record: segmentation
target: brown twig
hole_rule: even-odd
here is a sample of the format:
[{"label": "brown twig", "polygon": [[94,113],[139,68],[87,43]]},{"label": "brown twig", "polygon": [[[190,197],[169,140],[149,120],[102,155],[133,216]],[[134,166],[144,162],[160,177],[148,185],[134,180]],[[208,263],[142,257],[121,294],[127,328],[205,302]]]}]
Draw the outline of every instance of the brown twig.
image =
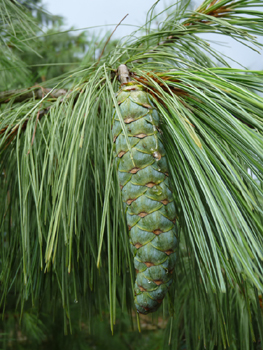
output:
[{"label": "brown twig", "polygon": [[107,40],[98,59],[97,64],[99,63],[102,56],[105,50],[105,49],[111,38],[114,33],[120,25],[128,15],[129,14],[126,14],[121,21],[117,24],[115,28]]},{"label": "brown twig", "polygon": [[[212,17],[221,17],[225,16],[226,13],[231,11],[231,8],[226,5],[227,6],[222,6],[215,10],[210,10],[204,15],[208,15]],[[190,16],[190,18],[183,23],[182,24],[184,27],[193,26],[198,23],[200,23],[207,24],[212,22],[210,21],[206,21],[199,19],[195,19],[196,15],[194,14]],[[157,46],[159,46],[167,44],[173,42],[173,41],[178,39],[178,36],[170,36],[164,41],[160,42]],[[211,8],[212,6],[216,4],[218,0],[213,0],[210,4],[206,10]],[[197,13],[201,14],[203,13],[201,10],[197,9]]]},{"label": "brown twig", "polygon": [[52,92],[49,97],[56,98],[66,95],[68,91],[64,89],[54,89],[53,92],[51,88],[46,88],[40,87],[39,89],[39,85],[34,86],[28,89],[22,89],[5,91],[0,93],[0,104],[9,102],[13,97],[15,103],[16,102],[22,102],[30,98],[41,99],[52,91]]}]

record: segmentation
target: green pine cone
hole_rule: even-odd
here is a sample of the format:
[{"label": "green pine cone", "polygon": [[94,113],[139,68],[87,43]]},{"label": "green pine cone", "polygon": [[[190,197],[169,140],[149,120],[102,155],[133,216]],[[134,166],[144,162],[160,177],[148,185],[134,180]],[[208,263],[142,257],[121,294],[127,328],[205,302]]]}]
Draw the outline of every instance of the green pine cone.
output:
[{"label": "green pine cone", "polygon": [[135,285],[135,305],[139,313],[145,314],[156,311],[159,307],[172,282],[172,274],[175,264],[176,256],[175,252],[176,244],[175,208],[171,191],[169,187],[167,163],[161,135],[159,131],[159,118],[158,113],[151,101],[148,94],[141,85],[131,82],[122,87],[116,96],[128,136],[129,147],[116,111],[114,111],[114,121],[112,130],[115,147],[115,156],[120,186],[122,191],[122,199],[124,204],[130,236],[131,249],[134,255],[134,263],[137,274]]}]

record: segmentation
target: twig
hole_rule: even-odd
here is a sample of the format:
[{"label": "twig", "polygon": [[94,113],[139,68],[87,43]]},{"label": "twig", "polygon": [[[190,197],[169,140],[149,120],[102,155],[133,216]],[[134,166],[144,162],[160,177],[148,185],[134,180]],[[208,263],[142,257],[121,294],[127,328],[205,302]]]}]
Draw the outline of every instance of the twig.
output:
[{"label": "twig", "polygon": [[124,20],[128,15],[129,14],[126,14],[121,21],[117,24],[115,28],[107,40],[100,55],[98,59],[97,64],[99,63],[102,56],[104,52],[106,47],[110,40],[112,36],[118,27]]},{"label": "twig", "polygon": [[[22,102],[30,98],[41,99],[46,95],[53,89],[49,88],[42,88],[44,87],[39,88],[39,84],[36,88],[36,86],[28,89],[22,89],[5,91],[0,93],[0,104],[9,102],[13,97],[15,103],[16,102]],[[54,89],[51,94],[50,97],[57,98],[61,96],[64,96],[67,92],[67,90],[63,89]]]},{"label": "twig", "polygon": [[[215,10],[210,10],[204,14],[211,16],[217,18],[225,16],[226,13],[231,11],[231,7],[226,6],[222,6]],[[197,15],[193,14],[183,23],[182,24],[184,27],[193,26],[197,23],[209,24],[209,21],[205,21],[200,19],[196,19],[195,16]],[[160,46],[171,43],[178,39],[178,36],[169,36],[167,39],[157,44],[157,47]],[[218,0],[213,0],[208,7],[209,10],[213,5],[215,5],[216,4]],[[200,11],[199,8],[196,11],[196,13],[201,14],[203,14],[203,11]]]}]

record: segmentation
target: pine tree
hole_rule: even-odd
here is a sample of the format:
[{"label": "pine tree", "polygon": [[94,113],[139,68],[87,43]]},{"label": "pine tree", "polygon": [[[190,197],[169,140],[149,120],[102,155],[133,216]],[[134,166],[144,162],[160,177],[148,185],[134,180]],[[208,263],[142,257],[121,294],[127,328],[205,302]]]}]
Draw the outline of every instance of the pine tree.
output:
[{"label": "pine tree", "polygon": [[[1,217],[0,286],[1,290],[0,307],[4,316],[7,309],[18,310],[21,315],[31,308],[46,313],[63,307],[65,324],[71,329],[71,311],[78,308],[80,317],[109,314],[112,332],[117,321],[116,309],[134,313],[133,290],[135,275],[126,219],[127,204],[123,205],[114,159],[115,152],[112,131],[113,120],[118,122],[130,156],[134,147],[123,117],[122,102],[115,93],[129,87],[129,83],[119,84],[118,67],[126,64],[129,79],[147,94],[148,108],[156,110],[160,119],[159,129],[168,163],[169,177],[177,225],[177,257],[173,274],[173,283],[161,306],[153,317],[161,316],[168,321],[163,348],[180,349],[182,342],[186,349],[259,349],[263,340],[262,295],[263,219],[262,215],[263,145],[263,100],[262,71],[233,69],[198,33],[214,33],[227,35],[255,50],[261,47],[255,36],[263,34],[263,13],[261,0],[206,0],[195,12],[188,9],[189,1],[182,1],[170,7],[165,20],[156,27],[155,4],[148,13],[146,24],[127,39],[108,44],[104,39],[99,43],[94,39],[89,41],[89,50],[83,61],[73,68],[40,84],[32,86],[32,73],[16,50],[11,48],[6,38],[0,43],[5,50],[0,63],[10,83],[0,95],[0,193]],[[34,35],[35,44],[30,40],[32,33],[28,29],[33,17],[22,17],[21,5],[15,1],[1,0],[1,30],[21,51],[38,49],[42,39]],[[12,63],[11,56],[16,58],[17,64]]]}]

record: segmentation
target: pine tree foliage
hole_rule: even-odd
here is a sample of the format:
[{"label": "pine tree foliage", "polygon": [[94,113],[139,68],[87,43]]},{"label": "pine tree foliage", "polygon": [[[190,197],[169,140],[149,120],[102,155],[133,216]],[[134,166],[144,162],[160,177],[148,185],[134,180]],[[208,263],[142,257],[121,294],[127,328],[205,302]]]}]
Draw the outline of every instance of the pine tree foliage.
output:
[{"label": "pine tree foliage", "polygon": [[17,53],[24,51],[29,51],[33,49],[22,40],[31,36],[35,36],[34,31],[37,27],[33,20],[28,14],[24,13],[22,7],[11,1],[6,1],[2,0],[0,7],[0,42],[1,58],[0,62],[1,90],[5,88],[7,89],[12,87],[12,83],[19,85],[28,83],[28,78],[29,72],[24,62],[19,59],[19,55]]},{"label": "pine tree foliage", "polygon": [[[43,96],[34,95],[35,87],[31,88],[32,97],[19,102],[15,93],[1,104],[0,133],[1,261],[1,307],[3,311],[12,302],[15,308],[22,311],[30,305],[40,309],[62,305],[70,326],[70,310],[75,301],[89,316],[109,310],[111,329],[116,321],[116,308],[132,311],[134,274],[128,235],[113,158],[113,146],[111,131],[113,109],[119,111],[115,93],[120,89],[116,72],[119,64],[126,64],[130,71],[131,79],[142,85],[149,94],[161,117],[161,125],[177,211],[179,238],[178,256],[174,276],[174,284],[163,304],[163,317],[170,315],[164,347],[179,349],[182,340],[188,349],[255,349],[259,341],[263,342],[262,321],[263,193],[263,126],[262,71],[232,69],[222,56],[197,34],[204,33],[224,34],[255,50],[262,50],[255,36],[263,34],[263,21],[262,2],[255,0],[206,0],[195,12],[188,10],[189,1],[179,1],[169,9],[167,17],[156,28],[154,24],[158,18],[154,13],[155,5],[148,13],[145,26],[104,51],[101,43],[100,54],[94,56],[96,41],[90,44],[90,50],[82,65],[42,86]],[[54,93],[62,88],[64,93],[59,96]]]},{"label": "pine tree foliage", "polygon": [[[15,2],[2,0],[0,7],[0,29],[1,37],[0,41],[2,56],[1,54],[0,83],[0,90],[3,91],[12,89],[25,88],[38,84],[48,79],[67,73],[86,60],[89,60],[90,54],[85,55],[85,51],[89,48],[90,42],[94,42],[94,36],[90,35],[90,40],[85,32],[75,33],[72,27],[69,31],[62,30],[63,22],[62,17],[52,15],[43,8],[40,1],[29,1]],[[49,81],[49,89],[53,86]],[[96,47],[99,48],[99,42]],[[94,46],[93,53],[96,49]]]}]

